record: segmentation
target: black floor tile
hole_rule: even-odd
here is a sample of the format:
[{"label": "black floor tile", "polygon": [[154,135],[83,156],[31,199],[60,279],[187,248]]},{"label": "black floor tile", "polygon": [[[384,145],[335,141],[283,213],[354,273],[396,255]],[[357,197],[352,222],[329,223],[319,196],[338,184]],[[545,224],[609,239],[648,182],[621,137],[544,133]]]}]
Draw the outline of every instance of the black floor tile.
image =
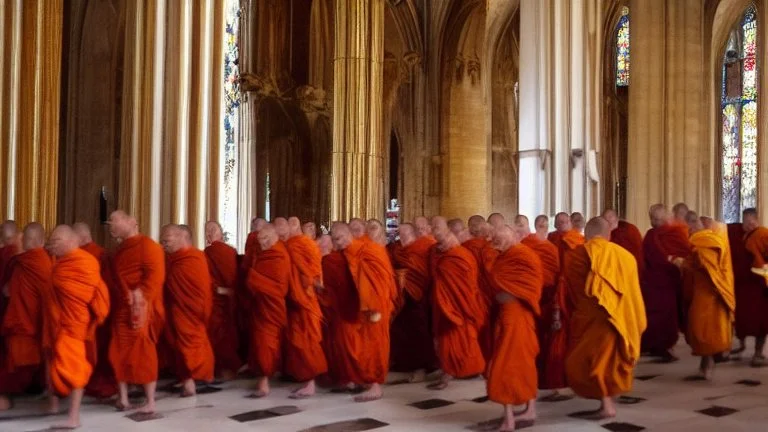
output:
[{"label": "black floor tile", "polygon": [[661,376],[659,375],[643,375],[641,376],[636,376],[635,379],[642,381],[646,381],[651,380],[655,378]]},{"label": "black floor tile", "polygon": [[316,426],[298,431],[301,432],[354,432],[367,431],[387,426],[390,424],[371,418],[360,418],[357,419]]},{"label": "black floor tile", "polygon": [[453,404],[454,402],[449,401],[441,399],[428,399],[426,400],[412,403],[407,405],[420,409],[427,410],[447,406]]},{"label": "black floor tile", "polygon": [[297,413],[301,411],[295,406],[277,406],[271,408],[246,412],[232,416],[230,418],[241,423],[259,420]]},{"label": "black floor tile", "polygon": [[484,403],[488,401],[490,397],[486,396],[481,396],[483,397],[479,397],[472,399],[473,402],[480,403]]},{"label": "black floor tile", "polygon": [[124,416],[136,422],[143,422],[155,420],[165,418],[162,414],[156,412],[154,413],[147,413],[135,412]]},{"label": "black floor tile", "polygon": [[739,411],[739,410],[731,408],[719,406],[712,406],[712,407],[705,409],[697,411],[697,412],[713,417],[718,417],[716,418],[727,416],[735,413]]},{"label": "black floor tile", "polygon": [[620,396],[618,399],[618,403],[627,405],[638,404],[638,403],[646,401],[646,398],[627,396]]},{"label": "black floor tile", "polygon": [[603,428],[613,432],[634,432],[641,431],[645,430],[645,427],[623,422],[611,422],[606,424],[601,425]]},{"label": "black floor tile", "polygon": [[745,379],[737,382],[735,383],[750,387],[755,387],[761,385],[761,381]]}]

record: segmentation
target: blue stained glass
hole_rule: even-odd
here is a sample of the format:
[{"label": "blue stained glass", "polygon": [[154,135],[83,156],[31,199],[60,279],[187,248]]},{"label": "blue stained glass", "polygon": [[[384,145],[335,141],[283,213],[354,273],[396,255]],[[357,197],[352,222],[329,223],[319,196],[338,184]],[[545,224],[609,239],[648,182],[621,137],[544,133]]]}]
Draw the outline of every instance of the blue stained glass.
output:
[{"label": "blue stained glass", "polygon": [[616,28],[616,86],[629,86],[630,56],[629,9],[625,6]]},{"label": "blue stained glass", "polygon": [[224,41],[223,51],[224,57],[223,106],[223,133],[222,158],[223,166],[220,193],[221,200],[220,213],[220,219],[226,242],[234,242],[237,231],[237,196],[238,174],[237,170],[239,114],[240,100],[239,71],[239,28],[241,11],[239,0],[226,0],[225,7],[226,22],[223,35]]}]

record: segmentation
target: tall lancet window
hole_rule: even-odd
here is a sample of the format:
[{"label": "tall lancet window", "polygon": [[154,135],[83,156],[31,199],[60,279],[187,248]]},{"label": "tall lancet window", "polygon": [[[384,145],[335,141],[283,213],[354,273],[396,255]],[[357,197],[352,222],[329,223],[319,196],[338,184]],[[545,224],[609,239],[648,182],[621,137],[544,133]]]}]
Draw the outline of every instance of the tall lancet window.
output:
[{"label": "tall lancet window", "polygon": [[757,187],[757,66],[756,58],[757,26],[755,7],[750,6],[739,23],[732,31],[728,40],[723,61],[721,98],[722,114],[722,161],[721,208],[724,221],[728,223],[739,222],[742,209],[756,207]]},{"label": "tall lancet window", "polygon": [[616,39],[617,43],[616,50],[616,85],[619,87],[625,87],[629,85],[630,59],[630,38],[629,15],[629,11],[628,7],[623,7],[621,16],[616,27]]},{"label": "tall lancet window", "polygon": [[240,103],[239,74],[238,62],[239,58],[239,44],[240,0],[225,0],[225,8],[226,20],[224,36],[224,80],[222,84],[224,88],[223,95],[223,131],[224,137],[221,149],[221,160],[224,166],[221,171],[220,188],[220,219],[224,232],[226,241],[231,243],[236,240],[237,228],[237,210],[238,172],[237,168],[238,150],[239,112]]}]

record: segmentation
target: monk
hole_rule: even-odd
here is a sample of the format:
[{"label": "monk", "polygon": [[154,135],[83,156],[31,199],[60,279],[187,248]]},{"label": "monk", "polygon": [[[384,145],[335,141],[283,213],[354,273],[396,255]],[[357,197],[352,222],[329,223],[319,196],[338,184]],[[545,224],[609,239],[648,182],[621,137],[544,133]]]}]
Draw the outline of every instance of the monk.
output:
[{"label": "monk", "polygon": [[245,249],[245,255],[242,266],[245,271],[249,270],[251,266],[253,257],[258,251],[259,243],[257,239],[258,233],[267,223],[265,219],[258,217],[252,219],[250,232],[246,240]]},{"label": "monk", "polygon": [[459,239],[461,244],[461,238],[465,230],[464,221],[461,219],[455,218],[448,221],[448,227],[451,232]]},{"label": "monk", "polygon": [[683,300],[687,318],[686,339],[693,351],[693,355],[701,357],[700,366],[701,377],[710,380],[714,363],[713,358],[730,351],[732,344],[732,326],[735,310],[734,277],[727,239],[710,229],[705,228],[700,218],[695,212],[689,211],[686,217],[689,229],[692,252],[687,258],[675,257],[672,262],[683,270],[685,284]]},{"label": "monk", "polygon": [[192,246],[192,234],[187,226],[171,224],[162,228],[161,238],[163,247],[167,254],[166,305],[168,316],[165,335],[173,352],[173,369],[182,385],[181,397],[190,397],[196,394],[195,381],[209,382],[213,381],[215,363],[213,351],[208,336],[208,327],[213,307],[213,293],[211,287],[211,279],[205,254]]},{"label": "monk", "polygon": [[642,275],[644,269],[643,240],[642,234],[636,226],[624,220],[619,219],[615,210],[611,209],[607,209],[603,211],[602,216],[609,224],[611,228],[611,242],[615,243],[621,246],[631,253],[636,258],[639,273]]},{"label": "monk", "polygon": [[387,234],[383,224],[379,220],[371,219],[366,222],[366,233],[369,238],[376,243],[382,246],[387,246]]},{"label": "monk", "polygon": [[310,238],[310,239],[315,240],[317,239],[317,228],[314,222],[307,222],[302,225],[302,233]]},{"label": "monk", "polygon": [[686,217],[689,211],[688,205],[682,202],[679,202],[672,207],[672,217],[673,221],[681,225],[687,225],[686,221]]},{"label": "monk", "polygon": [[663,204],[652,205],[649,211],[652,228],[647,232],[643,241],[644,271],[640,278],[647,315],[648,327],[643,335],[642,350],[660,358],[661,362],[677,361],[673,349],[678,340],[680,326],[679,313],[679,302],[682,296],[682,279],[679,269],[667,259],[670,256],[686,258],[691,250],[687,235],[687,226],[673,222]]},{"label": "monk", "polygon": [[337,348],[339,348],[344,380],[362,386],[364,392],[353,398],[357,402],[367,402],[382,398],[381,384],[385,382],[388,371],[390,344],[390,324],[397,292],[394,272],[385,248],[375,243],[355,239],[348,225],[335,222],[330,230],[335,249],[342,253],[347,265],[349,280],[346,279],[346,272],[337,272],[341,277],[337,279],[336,294],[338,315],[342,324],[339,328]]},{"label": "monk", "polygon": [[155,410],[155,393],[158,374],[158,361],[156,345],[162,333],[162,329],[165,319],[165,309],[163,303],[163,283],[165,279],[165,256],[160,245],[139,233],[137,220],[118,209],[110,215],[109,228],[111,236],[119,242],[112,261],[112,273],[115,285],[111,289],[113,302],[112,315],[112,335],[110,341],[109,355],[119,387],[119,397],[115,407],[119,410],[131,409],[128,397],[128,383],[142,385],[147,399],[140,412],[152,414]]},{"label": "monk", "polygon": [[544,215],[540,215],[536,217],[534,223],[535,235],[542,240],[547,240],[549,229],[549,220],[548,216]]},{"label": "monk", "polygon": [[600,410],[583,414],[586,418],[599,419],[614,417],[616,413],[613,397],[631,390],[633,379],[633,370],[640,356],[640,338],[646,327],[646,316],[640,288],[636,262],[630,253],[621,247],[610,242],[610,226],[605,219],[598,217],[590,220],[585,227],[586,244],[569,254],[564,266],[568,300],[571,306],[570,335],[569,351],[566,360],[566,373],[569,384],[576,394],[584,398],[601,400]]},{"label": "monk", "polygon": [[251,341],[248,362],[250,369],[257,377],[257,390],[248,397],[262,398],[270,393],[269,380],[280,368],[284,335],[287,319],[286,297],[288,294],[291,277],[291,266],[290,257],[284,243],[280,241],[274,226],[270,224],[262,225],[258,233],[259,251],[248,274],[247,287],[251,296],[249,302],[253,307],[248,311],[249,317]]},{"label": "monk", "polygon": [[424,216],[419,216],[414,219],[413,223],[416,230],[416,233],[418,237],[426,236],[431,234],[431,225],[428,218]]},{"label": "monk", "polygon": [[432,295],[433,309],[433,329],[437,356],[443,374],[438,382],[428,387],[439,390],[446,388],[451,379],[472,377],[483,372],[486,364],[478,339],[478,331],[488,324],[488,308],[478,286],[477,262],[469,251],[461,246],[456,238],[447,227],[442,225],[438,218],[433,218],[432,232],[437,242],[437,256],[433,261],[432,275],[434,282]]},{"label": "monk", "polygon": [[[24,228],[23,237],[17,236],[20,244],[12,245],[19,251],[15,258],[12,266],[9,270],[10,276],[3,292],[4,301],[8,306],[0,328],[3,346],[0,350],[0,411],[11,408],[9,396],[22,393],[41,378],[42,352],[42,319],[46,300],[51,296],[51,284],[52,262],[44,248],[45,242],[45,231],[39,223],[31,223]],[[12,246],[9,242],[6,247]]]},{"label": "monk", "polygon": [[[496,323],[496,337],[493,356],[488,367],[487,391],[489,399],[502,405],[504,414],[499,431],[510,431],[532,425],[536,418],[535,400],[537,393],[537,372],[536,359],[539,352],[539,347],[536,334],[536,320],[540,313],[539,303],[542,292],[543,278],[541,261],[533,250],[519,243],[519,235],[509,227],[503,226],[494,230],[493,247],[500,252],[489,274],[489,281],[495,292],[495,300],[500,306],[499,316]],[[526,404],[525,410],[517,415],[513,411],[513,406]]]},{"label": "monk", "polygon": [[[744,246],[750,259],[751,268],[750,271],[757,275],[761,276],[763,287],[763,296],[765,299],[765,290],[768,283],[768,278],[765,271],[768,266],[768,229],[759,225],[757,213],[754,209],[746,209],[743,216],[745,234]],[[765,366],[766,362],[763,350],[765,341],[765,337],[756,339],[755,356],[752,362],[752,367],[760,367]],[[754,320],[759,320],[761,315],[765,316],[765,309],[757,311],[757,316],[751,318]],[[748,311],[754,310],[748,306]],[[761,326],[760,331],[765,330]],[[765,335],[764,331],[761,335]]]},{"label": "monk", "polygon": [[285,224],[281,218],[275,219],[275,225],[279,235],[284,242],[291,261],[291,280],[287,299],[288,315],[288,325],[286,331],[285,360],[285,373],[300,382],[305,384],[291,393],[291,398],[301,399],[313,396],[315,392],[315,378],[327,372],[328,366],[322,347],[322,314],[315,290],[322,286],[322,258],[317,244],[302,233],[300,220],[292,216]]},{"label": "monk", "polygon": [[564,254],[569,251],[583,244],[585,240],[583,236],[578,230],[574,229],[570,217],[567,213],[562,212],[555,215],[555,226],[556,230],[548,235],[548,240],[555,244],[558,248],[560,252],[560,258],[561,262],[564,262]]},{"label": "monk", "polygon": [[741,345],[731,353],[740,355],[745,349],[745,341],[747,337],[755,337],[755,349],[752,361],[753,366],[759,366],[765,363],[763,350],[768,329],[768,314],[764,313],[768,308],[768,296],[764,295],[766,284],[765,279],[751,271],[755,259],[751,252],[746,249],[746,242],[756,234],[760,237],[768,234],[768,230],[761,228],[757,211],[753,208],[747,208],[742,213],[742,222],[730,224],[727,227],[735,280],[736,311],[735,318],[735,333]]},{"label": "monk", "polygon": [[93,242],[91,230],[87,224],[79,221],[72,226],[79,239],[79,243],[80,247],[88,252],[96,258],[100,263],[105,251],[105,249],[99,245]]},{"label": "monk", "polygon": [[430,236],[417,237],[415,226],[409,223],[402,223],[398,228],[401,247],[394,255],[393,262],[400,291],[399,310],[391,325],[391,369],[398,372],[407,372],[411,374],[409,378],[409,382],[421,382],[425,380],[426,373],[435,369],[437,361],[435,354],[430,319],[430,301],[432,280],[429,267],[430,252],[436,241]]},{"label": "monk", "polygon": [[585,226],[585,219],[581,212],[573,212],[570,216],[571,222],[573,229],[583,235],[584,230]]},{"label": "monk", "polygon": [[225,380],[230,380],[234,378],[242,363],[238,353],[239,347],[238,331],[236,319],[236,288],[238,275],[237,260],[237,251],[232,247],[224,243],[222,226],[216,221],[208,221],[205,226],[206,246],[204,252],[210,274],[211,286],[210,290],[213,294],[213,306],[208,327],[208,334],[215,358],[215,374]]},{"label": "monk", "polygon": [[494,213],[490,214],[487,220],[488,224],[494,229],[501,227],[506,225],[506,220],[504,216],[500,213]]},{"label": "monk", "polygon": [[[0,225],[0,241],[3,245],[0,248],[0,290],[5,286],[10,276],[10,270],[11,263],[15,256],[20,251],[17,240],[18,234],[18,229],[16,223],[11,220],[7,220]],[[0,320],[2,319],[6,304],[0,296]]]},{"label": "monk", "polygon": [[92,370],[86,351],[86,341],[94,341],[97,326],[103,323],[109,312],[110,307],[108,290],[100,275],[99,263],[91,254],[79,248],[79,238],[72,228],[63,224],[54,230],[48,244],[48,250],[56,259],[51,276],[52,291],[44,300],[44,324],[43,347],[46,352],[48,367],[48,377],[52,403],[54,407],[58,404],[57,398],[70,396],[69,415],[65,424],[54,425],[53,429],[74,429],[80,426],[80,408],[85,386],[89,380]]},{"label": "monk", "polygon": [[488,281],[488,274],[498,253],[492,246],[488,238],[492,236],[492,231],[490,226],[481,215],[474,215],[469,218],[468,223],[467,238],[460,244],[473,255],[478,269],[478,288],[483,295],[484,301],[489,312],[487,323],[479,329],[479,342],[486,362],[490,361],[493,352],[494,330],[494,325],[498,311],[498,304],[494,299],[495,295]]},{"label": "monk", "polygon": [[363,219],[357,218],[352,218],[349,222],[349,227],[352,232],[354,238],[360,239],[367,235],[367,227],[366,223]]},{"label": "monk", "polygon": [[561,281],[560,255],[557,247],[547,240],[542,240],[530,231],[528,218],[522,214],[515,217],[515,230],[520,243],[535,252],[541,263],[542,277],[542,285],[539,306],[541,312],[537,319],[536,326],[540,352],[536,362],[537,364],[539,388],[545,390],[554,390],[553,394],[543,397],[541,401],[556,402],[572,399],[572,396],[564,394],[564,390],[567,386],[564,366],[567,344],[568,317],[565,296],[565,288]]},{"label": "monk", "polygon": [[255,257],[259,251],[258,232],[268,223],[264,218],[256,217],[251,220],[250,232],[247,238],[245,246],[244,254],[241,258],[239,265],[239,279],[235,297],[237,306],[236,311],[239,344],[240,346],[239,354],[243,357],[247,357],[250,349],[249,344],[251,338],[248,332],[250,325],[250,314],[249,310],[253,307],[247,302],[251,297],[246,287],[246,282]]}]

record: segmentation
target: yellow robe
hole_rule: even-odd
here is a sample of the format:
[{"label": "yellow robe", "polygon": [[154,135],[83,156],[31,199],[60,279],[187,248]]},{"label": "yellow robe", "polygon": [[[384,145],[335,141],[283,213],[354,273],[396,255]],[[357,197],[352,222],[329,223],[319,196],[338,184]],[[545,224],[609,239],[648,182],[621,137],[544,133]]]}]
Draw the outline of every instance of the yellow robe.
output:
[{"label": "yellow robe", "polygon": [[706,229],[692,234],[690,240],[694,250],[683,267],[685,280],[684,293],[687,315],[686,340],[692,348],[694,356],[710,356],[730,350],[732,342],[733,323],[735,315],[734,275],[727,241],[717,232]]},{"label": "yellow robe", "polygon": [[566,358],[566,373],[569,384],[576,394],[584,398],[599,399],[631,391],[633,376],[633,369],[640,355],[640,341],[647,324],[644,304],[640,288],[637,266],[634,256],[623,248],[602,238],[595,238],[575,250],[566,259],[564,267],[568,290],[567,294],[572,310],[570,325],[569,351]]}]

